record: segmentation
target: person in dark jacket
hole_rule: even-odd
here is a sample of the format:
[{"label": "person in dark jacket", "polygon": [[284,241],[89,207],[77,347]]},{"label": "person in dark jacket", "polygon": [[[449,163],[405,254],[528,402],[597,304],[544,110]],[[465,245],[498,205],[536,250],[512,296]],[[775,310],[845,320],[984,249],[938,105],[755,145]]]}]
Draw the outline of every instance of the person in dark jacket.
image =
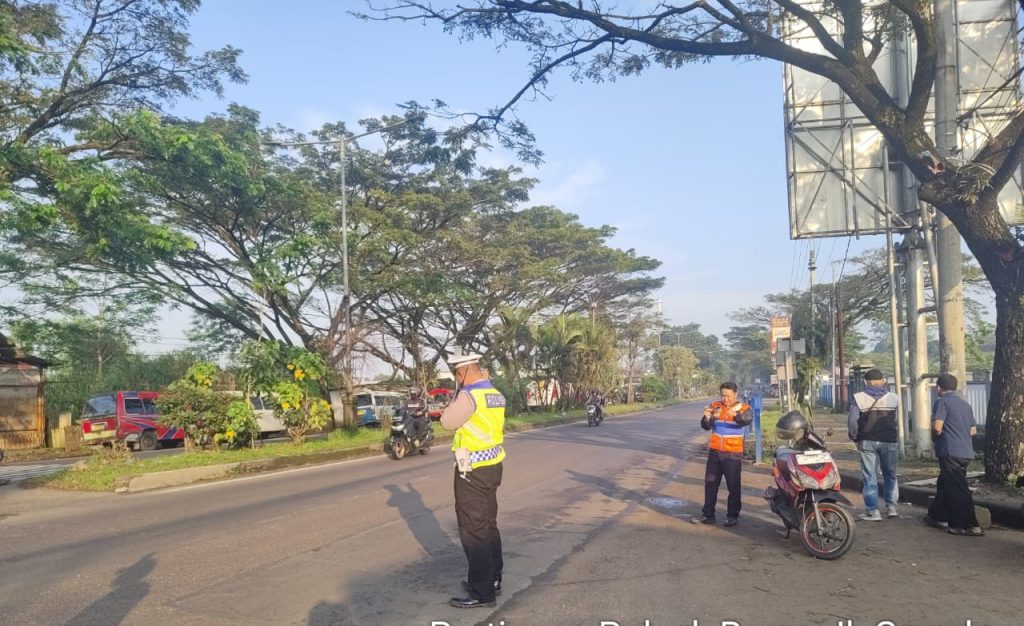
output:
[{"label": "person in dark jacket", "polygon": [[935,452],[940,468],[935,497],[924,520],[927,524],[940,528],[947,528],[950,534],[965,536],[980,536],[984,534],[977,521],[971,492],[967,482],[966,471],[974,457],[973,438],[977,431],[973,411],[970,405],[957,394],[958,380],[953,376],[945,373],[937,379],[937,393],[939,397],[934,406],[932,418],[932,434],[935,444]]},{"label": "person in dark jacket", "polygon": [[899,458],[897,412],[900,398],[887,390],[885,376],[877,369],[870,369],[865,374],[866,390],[854,394],[849,408],[848,427],[850,439],[857,444],[862,472],[865,512],[858,518],[867,521],[880,521],[877,465],[881,466],[884,482],[884,496],[887,517],[897,517],[898,487],[896,472]]},{"label": "person in dark jacket", "polygon": [[719,488],[724,476],[728,490],[726,527],[738,524],[741,507],[741,473],[743,458],[744,427],[752,422],[751,407],[745,403],[737,400],[737,385],[731,381],[720,385],[721,399],[705,407],[700,426],[711,433],[705,479],[705,499],[701,518],[694,520],[695,523],[714,524],[716,520],[716,507]]}]

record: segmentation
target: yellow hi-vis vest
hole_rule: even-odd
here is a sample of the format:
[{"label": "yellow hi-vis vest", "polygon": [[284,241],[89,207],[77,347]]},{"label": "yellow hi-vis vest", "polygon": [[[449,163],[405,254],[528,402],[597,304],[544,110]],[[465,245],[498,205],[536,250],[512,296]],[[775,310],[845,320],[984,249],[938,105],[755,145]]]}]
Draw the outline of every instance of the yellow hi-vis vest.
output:
[{"label": "yellow hi-vis vest", "polygon": [[487,380],[482,380],[462,388],[474,402],[474,412],[468,421],[456,430],[453,440],[452,450],[463,448],[468,449],[470,456],[470,464],[474,468],[492,465],[502,462],[506,455],[502,445],[505,407],[506,403],[504,396]]}]

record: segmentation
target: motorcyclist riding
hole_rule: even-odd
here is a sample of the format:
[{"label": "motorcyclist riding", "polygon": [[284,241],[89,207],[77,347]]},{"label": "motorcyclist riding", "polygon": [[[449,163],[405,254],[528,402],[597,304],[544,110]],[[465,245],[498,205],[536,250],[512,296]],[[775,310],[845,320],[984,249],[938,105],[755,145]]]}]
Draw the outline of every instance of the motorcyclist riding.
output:
[{"label": "motorcyclist riding", "polygon": [[415,428],[415,437],[417,441],[421,440],[429,424],[429,418],[427,414],[427,403],[423,396],[423,390],[419,386],[415,386],[410,389],[409,396],[403,408],[406,413],[412,417]]},{"label": "motorcyclist riding", "polygon": [[603,407],[605,403],[603,395],[597,390],[592,390],[586,404],[591,404],[595,406],[598,421],[603,420]]}]

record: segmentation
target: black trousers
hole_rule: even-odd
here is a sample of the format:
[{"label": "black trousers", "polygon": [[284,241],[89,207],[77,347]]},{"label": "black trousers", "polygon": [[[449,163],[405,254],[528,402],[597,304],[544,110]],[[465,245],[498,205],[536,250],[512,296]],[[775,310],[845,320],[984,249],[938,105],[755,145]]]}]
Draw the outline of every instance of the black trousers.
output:
[{"label": "black trousers", "polygon": [[705,499],[702,513],[704,517],[715,517],[715,511],[719,488],[724,475],[727,484],[728,492],[727,517],[738,517],[741,509],[741,471],[743,462],[741,453],[726,453],[715,450],[709,450],[705,478]]},{"label": "black trousers", "polygon": [[455,505],[460,539],[468,560],[468,582],[472,596],[480,600],[492,600],[494,596],[493,583],[501,580],[503,568],[501,539],[497,524],[498,507],[496,493],[501,483],[503,469],[502,462],[495,465],[474,468],[464,480],[456,468],[454,482]]},{"label": "black trousers", "polygon": [[970,528],[979,526],[974,509],[973,497],[969,489],[966,474],[969,465],[972,459],[949,457],[939,457],[940,473],[938,478],[936,495],[929,509],[928,517],[936,521],[948,523],[951,528]]}]

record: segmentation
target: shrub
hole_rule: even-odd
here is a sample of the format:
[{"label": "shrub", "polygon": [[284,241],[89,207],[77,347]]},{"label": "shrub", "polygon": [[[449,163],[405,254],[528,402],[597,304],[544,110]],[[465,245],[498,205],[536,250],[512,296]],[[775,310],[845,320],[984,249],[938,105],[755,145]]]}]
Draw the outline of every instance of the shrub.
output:
[{"label": "shrub", "polygon": [[213,389],[222,378],[222,372],[214,364],[200,363],[191,367],[181,379],[171,384],[157,400],[161,413],[161,421],[167,425],[183,429],[186,433],[185,446],[187,451],[191,451],[194,447],[219,449],[219,444],[224,443],[233,446],[244,445],[252,441],[258,433],[258,426],[252,410],[244,400],[239,400],[224,392]]}]

